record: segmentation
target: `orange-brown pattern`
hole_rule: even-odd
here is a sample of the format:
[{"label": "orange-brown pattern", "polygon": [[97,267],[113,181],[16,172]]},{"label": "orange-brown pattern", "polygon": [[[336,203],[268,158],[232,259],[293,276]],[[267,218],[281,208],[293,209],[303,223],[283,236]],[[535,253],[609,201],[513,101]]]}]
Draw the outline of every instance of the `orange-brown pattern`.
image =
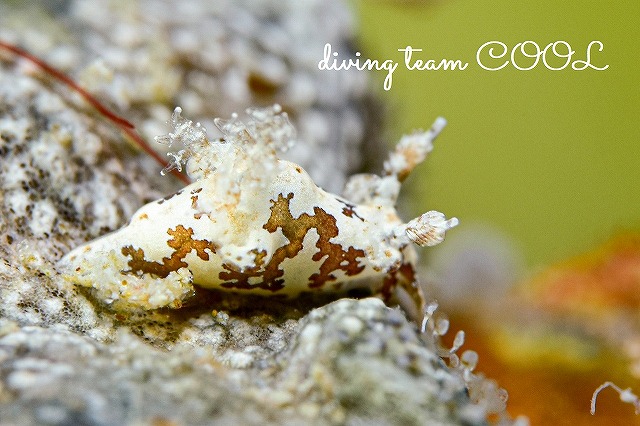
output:
[{"label": "orange-brown pattern", "polygon": [[197,194],[201,192],[203,188],[197,188],[199,189],[192,190],[191,193],[192,194],[191,199],[192,200],[191,207],[194,209],[196,209],[198,200],[198,196]]},{"label": "orange-brown pattern", "polygon": [[153,261],[147,261],[143,250],[139,248],[137,249],[130,245],[122,248],[122,255],[131,257],[128,264],[131,269],[125,272],[140,274],[148,273],[163,278],[167,277],[171,272],[176,271],[181,268],[187,268],[188,264],[183,259],[194,249],[198,257],[203,260],[209,260],[209,253],[205,250],[209,250],[212,254],[216,254],[217,245],[207,240],[193,240],[193,229],[179,225],[173,230],[170,229],[166,232],[173,237],[167,242],[168,246],[175,250],[170,257],[164,257],[161,263]]},{"label": "orange-brown pattern", "polygon": [[[350,276],[356,275],[364,270],[364,266],[360,266],[357,259],[365,256],[364,251],[351,246],[345,251],[341,245],[329,242],[331,238],[336,237],[339,233],[335,218],[319,207],[314,207],[314,216],[304,213],[295,219],[290,210],[290,202],[294,195],[290,193],[285,197],[279,193],[277,200],[272,200],[271,214],[269,219],[263,228],[271,233],[275,233],[279,227],[284,236],[288,239],[289,243],[277,249],[268,263],[263,267],[264,252],[256,253],[256,266],[242,271],[232,265],[226,264],[222,266],[227,270],[219,273],[219,278],[226,281],[221,285],[226,288],[250,289],[259,288],[276,292],[284,287],[284,271],[279,267],[283,261],[295,257],[303,248],[303,241],[307,233],[312,229],[316,229],[319,236],[316,247],[320,250],[313,255],[312,260],[317,261],[324,260],[317,273],[312,274],[309,278],[309,288],[320,288],[328,281],[333,281],[338,278],[331,273],[340,269]],[[249,282],[250,278],[261,278],[260,282],[255,284]]]},{"label": "orange-brown pattern", "polygon": [[424,303],[424,297],[421,289],[417,282],[415,270],[412,264],[408,263],[404,263],[399,268],[389,272],[384,279],[380,293],[385,301],[390,300],[393,296],[393,291],[398,285],[406,291],[414,302],[415,302],[420,309]]},{"label": "orange-brown pattern", "polygon": [[342,209],[342,214],[350,218],[356,217],[362,221],[363,222],[364,222],[364,218],[360,217],[355,211],[356,206],[345,202],[341,200],[337,200],[339,201],[346,206]]},{"label": "orange-brown pattern", "polygon": [[174,197],[179,195],[182,194],[183,190],[180,190],[172,194],[168,195],[157,201],[155,202],[160,205]]}]

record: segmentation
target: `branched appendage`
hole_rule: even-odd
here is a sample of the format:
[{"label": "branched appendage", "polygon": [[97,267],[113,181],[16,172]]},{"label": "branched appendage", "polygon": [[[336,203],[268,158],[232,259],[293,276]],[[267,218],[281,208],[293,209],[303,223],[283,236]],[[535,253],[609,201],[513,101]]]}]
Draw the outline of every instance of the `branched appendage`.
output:
[{"label": "branched appendage", "polygon": [[174,131],[162,136],[157,136],[153,139],[158,143],[164,144],[170,147],[176,144],[180,144],[186,148],[175,152],[169,152],[168,156],[174,157],[167,166],[160,172],[163,175],[175,169],[181,172],[183,166],[197,150],[198,146],[207,143],[207,135],[206,130],[199,122],[194,125],[192,121],[181,117],[182,110],[180,107],[176,107],[172,115],[169,123]]},{"label": "branched appendage", "polygon": [[245,111],[250,119],[246,124],[239,119],[237,114],[233,114],[230,120],[216,118],[214,122],[218,128],[224,135],[226,141],[231,142],[243,148],[249,156],[256,156],[260,158],[266,156],[275,158],[278,152],[284,152],[294,145],[296,133],[295,129],[288,119],[287,113],[282,111],[281,105],[276,104],[271,107],[263,108],[250,108]]},{"label": "branched appendage", "polygon": [[260,109],[252,108],[246,110],[246,113],[252,118],[247,127],[248,132],[253,136],[255,140],[259,140],[266,145],[271,148],[274,154],[278,152],[285,152],[295,144],[296,132],[294,127],[291,123],[286,112],[283,112],[280,105],[276,104],[273,107]]},{"label": "branched appendage", "polygon": [[489,415],[496,416],[496,421],[490,424],[500,424],[529,425],[528,421],[524,418],[518,418],[513,424],[509,419],[506,409],[506,403],[508,399],[508,394],[506,390],[499,387],[498,382],[485,378],[483,374],[474,372],[480,360],[477,352],[470,350],[464,350],[459,356],[458,354],[465,342],[465,334],[462,329],[457,332],[450,347],[443,344],[442,337],[448,334],[450,323],[446,316],[438,311],[438,304],[435,300],[426,305],[420,329],[424,342],[428,345],[442,358],[447,361],[447,365],[452,373],[458,376],[465,383],[470,401],[477,408],[484,412],[483,417]]},{"label": "branched appendage", "polygon": [[[427,132],[417,132],[402,138],[385,162],[383,175],[361,174],[352,176],[345,186],[344,196],[353,203],[377,206],[395,206],[402,182],[418,164],[424,161],[433,148],[433,142],[446,126],[446,120],[439,116]],[[405,224],[397,226],[392,233],[399,246],[413,242],[421,247],[437,245],[443,241],[446,231],[458,225],[458,218],[447,219],[442,213],[435,211],[429,211]]]},{"label": "branched appendage", "polygon": [[591,407],[590,411],[591,415],[595,415],[597,398],[600,392],[606,388],[609,387],[613,388],[618,393],[620,398],[622,402],[633,404],[635,410],[635,414],[640,414],[640,401],[639,397],[632,392],[630,388],[623,389],[616,385],[612,382],[607,381],[597,388],[594,392],[591,401]]},{"label": "branched appendage", "polygon": [[[389,154],[389,158],[384,162],[384,176],[377,182],[379,186],[391,177],[395,177],[400,184],[417,165],[424,161],[429,153],[433,150],[433,142],[446,126],[446,120],[439,116],[427,132],[419,132],[403,137],[397,145],[394,151]],[[457,218],[446,219],[443,213],[435,211],[430,211],[395,229],[395,236],[401,239],[405,236],[421,247],[437,245],[443,241],[447,230],[457,226],[459,222]],[[397,191],[387,191],[394,202],[398,195]]]},{"label": "branched appendage", "polygon": [[246,124],[235,114],[228,120],[217,118],[213,121],[223,135],[223,139],[211,141],[207,138],[206,129],[199,124],[181,117],[182,108],[176,107],[169,123],[173,129],[169,134],[154,138],[156,141],[170,146],[177,144],[185,148],[167,154],[174,158],[162,174],[174,169],[181,170],[186,165],[188,175],[195,180],[203,179],[215,171],[218,175],[230,179],[229,186],[231,192],[238,191],[233,189],[244,179],[264,183],[271,174],[277,171],[277,153],[285,151],[294,143],[295,131],[286,114],[278,104],[268,108],[245,110],[249,118]]},{"label": "branched appendage", "polygon": [[426,159],[427,155],[433,150],[433,142],[442,131],[447,123],[445,118],[438,117],[429,130],[425,132],[424,131],[416,132],[410,135],[404,135],[396,146],[394,151],[389,154],[389,158],[384,162],[384,176],[394,175],[400,182],[404,181],[414,168]]},{"label": "branched appendage", "polygon": [[357,204],[379,205],[386,206],[395,206],[402,183],[416,166],[424,161],[433,148],[433,142],[446,126],[446,120],[439,116],[428,131],[423,131],[403,136],[400,141],[384,163],[384,168],[382,176],[370,174],[359,174],[351,177],[345,186],[344,197]]},{"label": "branched appendage", "polygon": [[[433,335],[437,341],[449,331],[450,322],[445,315],[438,312],[439,305],[437,301],[432,301],[424,308],[423,317],[420,328],[421,333]],[[451,348],[446,348],[442,346],[437,348],[438,355],[445,358],[448,358],[452,367],[458,367],[460,364],[460,359],[455,353],[463,346],[465,339],[465,331],[459,330],[456,334]],[[475,369],[477,361],[473,365],[469,365],[469,373]],[[473,356],[463,354],[464,358],[472,358]]]},{"label": "branched appendage", "polygon": [[[66,85],[77,93],[96,109],[103,116],[114,124],[145,152],[166,168],[170,167],[167,161],[160,156],[136,131],[134,125],[108,108],[104,104],[74,81],[71,77],[49,64],[45,61],[14,45],[0,40],[0,49],[4,49],[22,58],[27,60],[40,68],[51,77]],[[187,184],[191,182],[186,177],[174,170],[174,175]]]}]

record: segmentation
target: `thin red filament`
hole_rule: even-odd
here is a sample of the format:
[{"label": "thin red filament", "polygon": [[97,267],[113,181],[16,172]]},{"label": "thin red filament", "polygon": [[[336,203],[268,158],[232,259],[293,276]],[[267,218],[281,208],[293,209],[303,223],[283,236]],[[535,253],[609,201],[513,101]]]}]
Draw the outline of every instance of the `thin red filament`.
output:
[{"label": "thin red filament", "polygon": [[[116,125],[142,149],[164,167],[167,167],[169,163],[156,152],[137,132],[134,125],[124,118],[116,114],[91,94],[74,81],[73,79],[41,59],[18,47],[0,40],[0,47],[31,62],[43,70],[49,75],[55,79],[66,85],[78,93],[101,114]],[[171,172],[186,184],[191,183],[187,177],[176,170]]]}]

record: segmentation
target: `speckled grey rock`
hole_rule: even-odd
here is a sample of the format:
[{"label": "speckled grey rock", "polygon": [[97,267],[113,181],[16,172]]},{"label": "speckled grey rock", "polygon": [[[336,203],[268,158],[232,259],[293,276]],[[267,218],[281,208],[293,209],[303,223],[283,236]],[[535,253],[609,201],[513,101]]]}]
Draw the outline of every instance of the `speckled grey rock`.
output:
[{"label": "speckled grey rock", "polygon": [[[163,420],[179,424],[303,424],[386,424],[409,425],[432,424],[485,424],[472,416],[473,408],[461,378],[453,373],[425,344],[401,312],[387,307],[377,299],[352,300],[343,299],[312,311],[300,321],[280,321],[269,318],[230,321],[210,318],[208,324],[227,336],[207,345],[176,344],[170,351],[158,350],[123,329],[111,343],[107,344],[58,328],[22,327],[8,321],[0,321],[0,424],[83,424],[100,425],[123,424],[157,424]],[[251,345],[222,349],[221,343],[231,339],[233,333],[249,336],[269,334],[264,340],[272,343],[256,348]]]},{"label": "speckled grey rock", "polygon": [[109,126],[75,108],[68,100],[36,79],[5,63],[0,68],[0,153],[3,159],[0,168],[0,315],[26,325],[64,324],[75,330],[103,335],[110,327],[109,317],[102,324],[93,305],[74,288],[51,281],[56,274],[52,264],[75,245],[121,226],[145,200],[156,198],[161,194],[152,189],[146,176],[157,166],[147,159],[138,157]]},{"label": "speckled grey rock", "polygon": [[285,351],[276,356],[280,367],[275,388],[285,389],[292,394],[298,410],[349,424],[390,424],[405,425],[474,423],[468,415],[471,404],[463,380],[447,368],[442,360],[432,352],[418,334],[415,325],[407,321],[401,310],[387,308],[379,299],[370,298],[361,300],[342,299],[313,311],[300,321],[299,331]]}]

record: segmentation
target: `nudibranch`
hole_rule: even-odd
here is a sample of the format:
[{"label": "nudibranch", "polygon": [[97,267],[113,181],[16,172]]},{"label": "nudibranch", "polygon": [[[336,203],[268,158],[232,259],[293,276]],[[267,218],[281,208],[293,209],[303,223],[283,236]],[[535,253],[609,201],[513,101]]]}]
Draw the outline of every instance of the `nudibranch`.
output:
[{"label": "nudibranch", "polygon": [[155,140],[172,145],[179,142],[185,147],[174,154],[170,169],[185,167],[192,183],[174,194],[148,204],[139,209],[125,227],[74,249],[59,261],[58,267],[70,282],[93,289],[95,296],[116,309],[154,309],[164,307],[179,308],[194,292],[194,286],[252,294],[296,296],[304,292],[348,292],[354,289],[367,289],[389,301],[403,289],[421,310],[424,300],[415,277],[416,252],[412,244],[431,246],[442,241],[447,230],[458,224],[457,218],[446,219],[442,213],[431,211],[407,223],[401,221],[395,209],[401,183],[416,165],[423,161],[432,148],[432,142],[447,122],[439,117],[430,130],[403,137],[385,163],[383,175],[361,174],[350,177],[342,197],[333,195],[318,187],[300,166],[277,157],[294,143],[295,131],[284,111],[276,104],[268,109],[247,109],[248,120],[246,124],[235,115],[229,120],[216,119],[215,123],[224,136],[220,140],[209,140],[203,126],[181,117],[181,108],[176,108],[171,118],[172,132]]}]

